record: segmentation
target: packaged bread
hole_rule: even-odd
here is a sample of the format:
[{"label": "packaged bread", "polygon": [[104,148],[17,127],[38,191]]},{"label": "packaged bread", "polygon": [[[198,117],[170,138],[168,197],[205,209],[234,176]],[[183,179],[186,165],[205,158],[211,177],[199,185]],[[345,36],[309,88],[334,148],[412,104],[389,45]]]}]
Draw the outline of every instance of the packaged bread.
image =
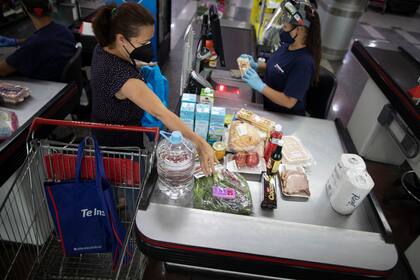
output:
[{"label": "packaged bread", "polygon": [[298,138],[294,136],[284,136],[283,138],[284,142],[282,152],[282,162],[286,164],[300,165],[305,166],[311,163],[312,161],[312,157],[308,151],[306,149]]},{"label": "packaged bread", "polygon": [[228,144],[228,149],[232,152],[246,152],[255,151],[255,149],[263,143],[264,137],[258,129],[252,125],[248,123],[243,121],[238,120],[232,122],[229,129]]},{"label": "packaged bread", "polygon": [[250,68],[250,62],[248,58],[246,57],[238,57],[237,60],[238,65],[241,76],[244,76],[245,72]]},{"label": "packaged bread", "polygon": [[237,116],[238,119],[244,120],[248,122],[263,131],[269,134],[270,132],[274,127],[276,123],[273,121],[263,117],[261,117],[253,112],[249,110],[243,108],[238,111]]}]

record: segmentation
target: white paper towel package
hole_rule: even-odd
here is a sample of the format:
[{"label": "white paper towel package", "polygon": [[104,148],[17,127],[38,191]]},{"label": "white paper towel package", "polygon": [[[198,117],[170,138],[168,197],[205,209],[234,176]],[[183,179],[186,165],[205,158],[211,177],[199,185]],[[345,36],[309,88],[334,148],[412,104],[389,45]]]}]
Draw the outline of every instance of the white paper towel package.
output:
[{"label": "white paper towel package", "polygon": [[359,156],[351,154],[342,154],[340,161],[336,166],[328,181],[326,186],[328,194],[330,198],[330,203],[334,210],[341,214],[347,215],[352,213],[369,193],[374,186],[374,183],[371,177],[366,170],[366,166],[362,158]]},{"label": "white paper towel package", "polygon": [[347,170],[357,170],[361,172],[366,170],[366,166],[364,160],[360,156],[353,154],[342,154],[340,160],[335,167],[327,183],[327,193],[330,198],[334,192],[339,184],[338,183]]}]

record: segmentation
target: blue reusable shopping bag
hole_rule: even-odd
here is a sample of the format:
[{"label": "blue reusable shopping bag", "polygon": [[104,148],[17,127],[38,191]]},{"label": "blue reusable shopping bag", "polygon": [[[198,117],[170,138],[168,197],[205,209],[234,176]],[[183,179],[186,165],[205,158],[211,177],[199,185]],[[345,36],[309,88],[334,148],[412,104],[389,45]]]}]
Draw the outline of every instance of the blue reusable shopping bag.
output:
[{"label": "blue reusable shopping bag", "polygon": [[[163,76],[158,65],[154,66],[143,66],[140,70],[144,78],[146,85],[153,91],[166,107],[168,107],[168,100],[169,88],[167,79]],[[145,127],[158,127],[163,130],[163,124],[157,119],[147,112],[145,112],[141,120],[141,125]]]},{"label": "blue reusable shopping bag", "polygon": [[57,234],[60,240],[62,249],[65,256],[76,256],[87,253],[103,253],[112,252],[113,256],[112,258],[114,267],[119,258],[126,232],[120,220],[116,210],[111,187],[105,177],[102,155],[101,155],[97,141],[93,138],[95,153],[95,169],[96,175],[95,180],[81,180],[81,171],[85,140],[80,143],[78,150],[76,168],[76,177],[74,181],[52,182],[44,182],[45,191],[50,212],[55,225]]}]

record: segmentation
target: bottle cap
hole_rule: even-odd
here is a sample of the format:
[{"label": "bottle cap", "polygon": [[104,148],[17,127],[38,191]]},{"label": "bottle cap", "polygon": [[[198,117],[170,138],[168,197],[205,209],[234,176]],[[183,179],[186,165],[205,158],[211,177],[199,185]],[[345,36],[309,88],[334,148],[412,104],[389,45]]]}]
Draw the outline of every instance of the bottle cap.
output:
[{"label": "bottle cap", "polygon": [[170,140],[171,144],[178,144],[182,143],[183,137],[182,133],[179,131],[175,131],[171,133]]},{"label": "bottle cap", "polygon": [[282,125],[280,124],[276,124],[274,128],[276,132],[277,131],[282,131]]}]

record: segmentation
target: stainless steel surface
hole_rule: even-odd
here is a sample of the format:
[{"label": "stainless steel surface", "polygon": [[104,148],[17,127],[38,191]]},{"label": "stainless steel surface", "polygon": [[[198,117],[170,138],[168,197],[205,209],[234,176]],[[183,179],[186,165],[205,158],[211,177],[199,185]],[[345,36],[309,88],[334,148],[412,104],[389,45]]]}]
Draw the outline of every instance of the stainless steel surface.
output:
[{"label": "stainless steel surface", "polygon": [[[394,245],[385,243],[377,227],[367,200],[350,216],[343,216],[335,212],[331,207],[325,189],[325,184],[343,150],[334,123],[330,121],[289,115],[283,115],[263,111],[261,106],[252,104],[243,106],[282,124],[285,134],[298,136],[313,156],[316,162],[308,176],[312,196],[306,202],[285,200],[279,194],[277,210],[269,211],[260,209],[260,181],[249,181],[253,202],[253,214],[249,216],[236,215],[192,209],[189,196],[178,202],[169,201],[163,196],[156,192],[147,211],[139,211],[137,215],[137,228],[148,238],[160,241],[186,245],[283,258],[377,270],[389,270],[396,264],[398,256]],[[217,105],[223,105],[225,100],[217,97]],[[235,110],[241,107],[229,109]],[[225,238],[231,236],[236,238]]]},{"label": "stainless steel surface", "polygon": [[22,125],[28,121],[43,107],[52,99],[62,90],[64,89],[67,84],[47,81],[34,80],[23,78],[10,77],[8,78],[0,79],[0,82],[8,82],[26,87],[28,87],[31,91],[31,95],[23,102],[19,104],[13,105],[6,105],[4,104],[0,105],[0,109],[15,112],[18,118],[19,125]]},{"label": "stainless steel surface", "polygon": [[320,0],[318,10],[320,18],[321,24],[322,44],[323,58],[331,60],[341,60],[344,56],[348,48],[356,25],[366,6],[366,0],[360,0],[343,1],[335,0]]},{"label": "stainless steel surface", "polygon": [[204,267],[200,267],[188,265],[184,265],[173,263],[165,262],[165,266],[170,269],[174,269],[172,268],[190,271],[195,271],[208,274],[208,273],[219,274],[228,275],[232,276],[236,278],[241,277],[245,277],[245,279],[256,279],[277,280],[286,280],[286,278],[273,277],[267,276],[258,275],[246,273],[235,272],[217,269],[208,268]]}]

